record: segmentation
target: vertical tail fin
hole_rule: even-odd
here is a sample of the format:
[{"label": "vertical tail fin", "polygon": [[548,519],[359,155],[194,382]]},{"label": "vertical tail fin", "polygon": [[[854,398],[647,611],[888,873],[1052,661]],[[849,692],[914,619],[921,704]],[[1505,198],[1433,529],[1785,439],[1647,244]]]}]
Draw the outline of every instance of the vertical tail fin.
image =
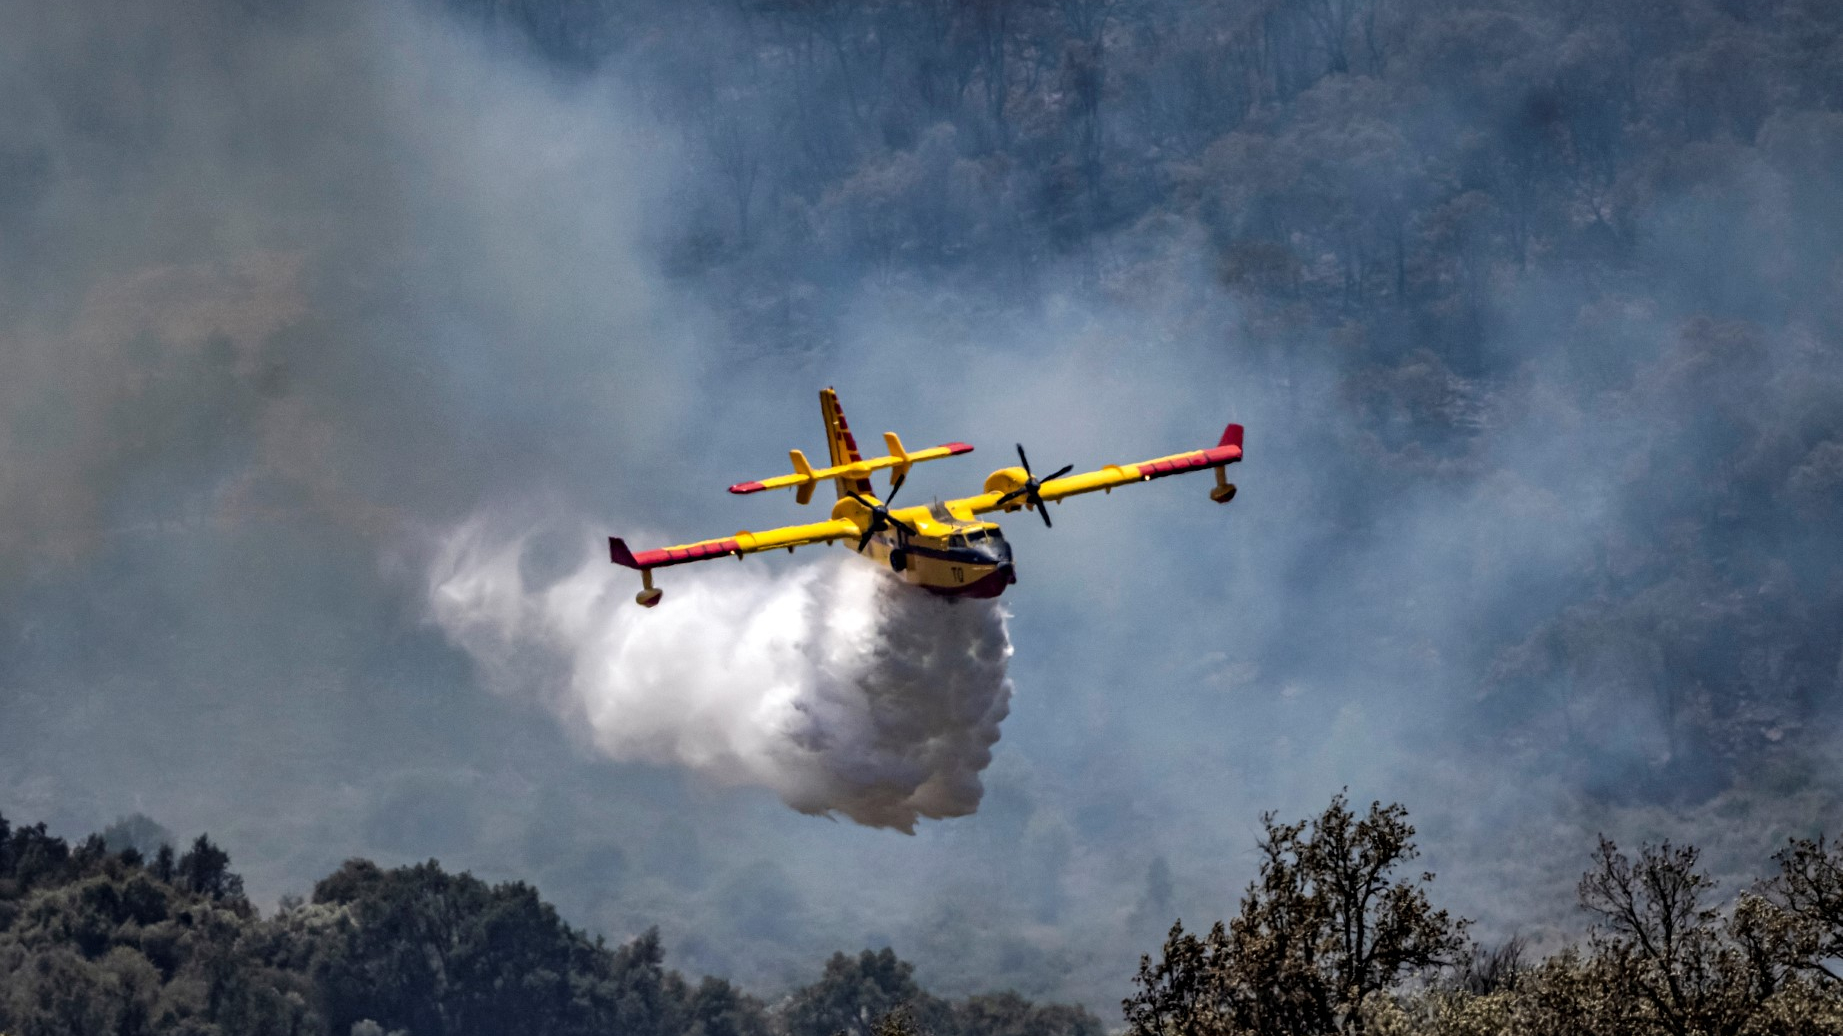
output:
[{"label": "vertical tail fin", "polygon": [[[835,390],[829,387],[820,391],[822,415],[826,429],[831,466],[835,467],[854,463],[862,459],[841,407]],[[867,496],[873,493],[868,478],[839,477],[835,479],[838,497],[842,499],[852,492]]]}]

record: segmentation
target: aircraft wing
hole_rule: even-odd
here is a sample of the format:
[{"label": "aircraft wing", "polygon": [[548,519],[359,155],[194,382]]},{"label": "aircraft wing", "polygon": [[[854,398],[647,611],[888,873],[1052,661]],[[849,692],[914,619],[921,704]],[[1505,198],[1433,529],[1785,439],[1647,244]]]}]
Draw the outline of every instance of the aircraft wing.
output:
[{"label": "aircraft wing", "polygon": [[643,571],[720,557],[743,555],[780,548],[788,549],[861,535],[861,527],[851,519],[839,518],[823,522],[782,527],[758,532],[741,531],[728,538],[714,539],[633,553],[620,538],[610,537],[610,555],[613,563]]},{"label": "aircraft wing", "polygon": [[[1042,481],[1038,494],[1046,502],[1169,476],[1214,468],[1218,469],[1242,459],[1243,425],[1230,424],[1216,446],[1124,465],[1110,465],[1093,471]],[[1001,505],[999,501],[1023,485],[1023,469],[1001,469],[988,479],[986,492],[978,496],[950,501],[950,509],[966,508],[974,513],[1022,508],[1026,502],[1023,494],[1015,495]],[[1212,498],[1225,503],[1233,494],[1233,487],[1226,493],[1212,492]]]}]

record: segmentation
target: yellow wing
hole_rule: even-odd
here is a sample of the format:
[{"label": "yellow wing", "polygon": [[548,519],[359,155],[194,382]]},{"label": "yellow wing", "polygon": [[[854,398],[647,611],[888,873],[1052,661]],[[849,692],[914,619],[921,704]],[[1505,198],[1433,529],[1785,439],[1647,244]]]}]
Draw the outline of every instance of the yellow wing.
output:
[{"label": "yellow wing", "polygon": [[762,551],[830,542],[842,538],[859,536],[863,528],[856,522],[843,517],[817,523],[782,527],[759,532],[740,531],[733,536],[633,553],[620,538],[609,538],[611,562],[643,571],[726,556],[741,556]]},{"label": "yellow wing", "polygon": [[[1046,503],[1077,495],[1189,472],[1214,468],[1218,470],[1242,459],[1243,426],[1230,423],[1216,447],[1190,451],[1131,464],[1107,466],[1093,471],[1045,480],[1038,487],[1038,496]],[[966,511],[976,514],[997,510],[1016,511],[1027,506],[1026,473],[1022,467],[999,469],[988,477],[982,495],[948,501],[949,511]],[[1219,502],[1225,502],[1233,496],[1233,488],[1223,481],[1210,495]]]}]

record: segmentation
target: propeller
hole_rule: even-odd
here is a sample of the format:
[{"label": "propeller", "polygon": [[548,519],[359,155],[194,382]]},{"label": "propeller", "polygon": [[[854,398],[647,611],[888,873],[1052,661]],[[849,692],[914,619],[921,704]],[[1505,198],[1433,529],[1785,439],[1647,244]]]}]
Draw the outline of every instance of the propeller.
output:
[{"label": "propeller", "polygon": [[1043,520],[1046,526],[1053,528],[1053,524],[1048,514],[1040,493],[1042,483],[1054,480],[1068,474],[1073,468],[1072,464],[1066,465],[1045,478],[1038,479],[1031,475],[1030,467],[1023,447],[1018,443],[1017,451],[1027,477],[1025,485],[999,498],[997,506],[1002,507],[1018,496],[1025,496],[1027,506],[1033,507]]},{"label": "propeller", "polygon": [[906,480],[906,476],[899,476],[894,482],[888,496],[883,503],[877,504],[855,492],[848,492],[848,496],[858,502],[869,511],[871,518],[863,533],[857,546],[857,552],[862,553],[870,540],[876,533],[886,528],[893,527],[912,535],[916,534],[916,530],[906,523],[891,516],[889,512],[889,503],[900,490]]}]

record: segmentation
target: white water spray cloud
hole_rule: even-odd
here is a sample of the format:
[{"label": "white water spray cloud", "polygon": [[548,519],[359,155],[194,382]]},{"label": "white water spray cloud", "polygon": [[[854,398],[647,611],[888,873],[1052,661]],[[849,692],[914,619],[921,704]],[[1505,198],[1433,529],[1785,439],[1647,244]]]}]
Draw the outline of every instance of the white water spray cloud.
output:
[{"label": "white water spray cloud", "polygon": [[759,564],[674,574],[665,602],[650,611],[633,604],[634,572],[612,566],[593,548],[569,575],[542,586],[528,576],[536,531],[500,536],[478,519],[457,529],[443,542],[429,580],[432,615],[452,640],[471,654],[491,685],[506,693],[539,693],[568,719],[584,722],[596,746],[615,759],[685,766],[724,782],[767,786],[802,813],[844,815],[862,824],[912,831],[918,818],[944,818],[974,813],[983,794],[979,775],[988,762],[1012,693],[1005,671],[1011,651],[1004,613],[994,601],[941,600],[903,585],[879,568],[851,556],[830,557],[775,575]]}]

